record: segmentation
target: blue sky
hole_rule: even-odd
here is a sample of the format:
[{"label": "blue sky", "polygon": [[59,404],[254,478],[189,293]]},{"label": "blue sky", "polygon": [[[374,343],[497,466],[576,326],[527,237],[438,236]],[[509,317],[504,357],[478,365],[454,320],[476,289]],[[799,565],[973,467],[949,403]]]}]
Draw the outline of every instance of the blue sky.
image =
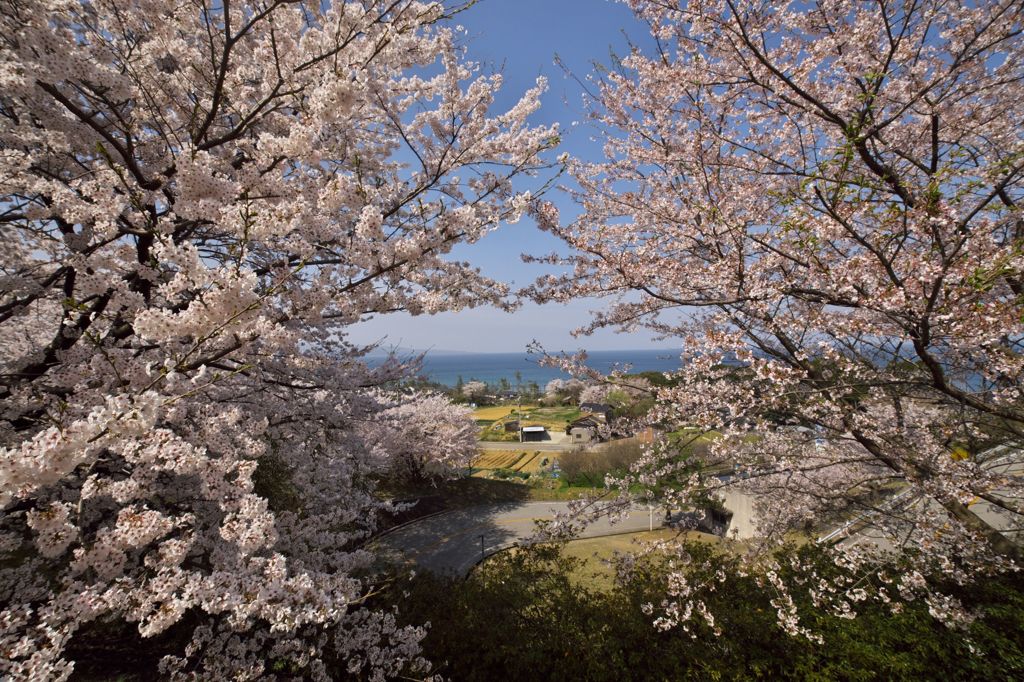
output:
[{"label": "blue sky", "polygon": [[[510,108],[526,90],[534,86],[537,76],[547,76],[549,88],[533,121],[538,124],[560,123],[563,143],[552,157],[563,151],[577,157],[598,158],[601,146],[592,140],[596,131],[585,123],[581,86],[554,63],[556,53],[577,78],[584,79],[592,69],[591,62],[610,63],[610,53],[627,54],[630,40],[642,46],[649,44],[646,28],[636,20],[626,6],[612,0],[484,0],[456,18],[467,31],[467,59],[480,63],[484,70],[502,71],[505,82],[494,111]],[[350,329],[349,339],[360,344],[384,340],[384,345],[425,349],[483,351],[521,351],[535,339],[550,351],[579,349],[600,350],[670,347],[670,342],[653,342],[647,333],[619,334],[606,330],[584,338],[572,338],[570,331],[588,322],[589,312],[603,304],[591,298],[568,305],[538,305],[526,302],[513,314],[486,307],[431,316],[381,315]],[[541,266],[524,264],[519,257],[524,251],[536,254],[566,249],[559,241],[541,231],[526,216],[518,224],[502,226],[476,244],[455,249],[451,258],[470,261],[491,277],[522,287],[545,271]],[[555,189],[546,197],[558,204],[564,221],[578,212],[570,200]]]}]

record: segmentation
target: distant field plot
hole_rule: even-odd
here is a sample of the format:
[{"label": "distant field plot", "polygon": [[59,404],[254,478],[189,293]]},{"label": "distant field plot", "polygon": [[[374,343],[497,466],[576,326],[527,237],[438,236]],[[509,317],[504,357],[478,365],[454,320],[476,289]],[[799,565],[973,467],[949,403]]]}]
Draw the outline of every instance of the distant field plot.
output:
[{"label": "distant field plot", "polygon": [[488,442],[516,442],[519,438],[518,432],[514,431],[506,431],[501,423],[493,423],[486,426],[482,426],[478,436],[481,441]]},{"label": "distant field plot", "polygon": [[473,467],[483,469],[510,469],[516,466],[520,459],[524,458],[524,453],[520,452],[498,451],[483,451],[479,457],[473,463]]},{"label": "distant field plot", "polygon": [[692,449],[706,448],[709,444],[722,437],[722,434],[716,431],[708,431],[704,432],[691,428],[683,428],[668,434],[668,439],[673,443],[687,449]]},{"label": "distant field plot", "polygon": [[562,406],[558,407],[548,407],[540,408],[536,410],[538,417],[553,420],[559,420],[563,421],[576,419],[581,415],[581,411],[576,406]]},{"label": "distant field plot", "polygon": [[526,454],[521,457],[512,468],[516,471],[527,471],[526,467],[536,460],[539,461],[540,458],[538,453],[534,453],[532,454]]},{"label": "distant field plot", "polygon": [[[473,412],[473,418],[477,420],[486,420],[495,421],[501,419],[510,414],[516,409],[516,405],[497,405],[477,408]],[[524,405],[524,411],[531,407]]]},{"label": "distant field plot", "polygon": [[541,471],[542,469],[549,468],[554,458],[552,452],[541,452],[534,455],[527,461],[523,461],[517,464],[518,470],[525,473],[536,473]]},{"label": "distant field plot", "polygon": [[486,420],[493,421],[500,419],[509,414],[512,408],[505,406],[491,406],[489,407],[478,408],[473,411],[473,417],[478,420]]},{"label": "distant field plot", "polygon": [[524,409],[524,423],[531,425],[543,425],[551,432],[563,432],[568,423],[580,417],[581,413],[577,407],[551,407]]}]

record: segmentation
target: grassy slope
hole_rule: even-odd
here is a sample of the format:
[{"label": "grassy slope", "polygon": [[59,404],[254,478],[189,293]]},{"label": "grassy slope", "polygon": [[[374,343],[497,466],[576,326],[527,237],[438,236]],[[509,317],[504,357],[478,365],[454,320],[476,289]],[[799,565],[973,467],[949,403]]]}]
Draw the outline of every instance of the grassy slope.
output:
[{"label": "grassy slope", "polygon": [[[609,590],[613,587],[615,571],[611,561],[618,555],[639,552],[645,544],[675,539],[689,539],[715,543],[720,541],[714,536],[693,532],[684,532],[668,529],[659,529],[652,532],[647,531],[624,533],[596,538],[579,539],[567,543],[563,551],[564,555],[584,562],[569,576],[577,586],[603,591]],[[507,551],[515,552],[514,548]]]}]

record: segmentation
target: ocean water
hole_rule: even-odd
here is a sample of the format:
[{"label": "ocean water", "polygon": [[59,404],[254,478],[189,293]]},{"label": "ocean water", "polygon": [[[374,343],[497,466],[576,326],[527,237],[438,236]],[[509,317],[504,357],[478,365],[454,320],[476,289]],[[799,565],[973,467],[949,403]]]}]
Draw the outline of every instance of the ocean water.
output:
[{"label": "ocean water", "polygon": [[[433,355],[428,351],[425,357],[421,374],[429,380],[449,386],[455,386],[460,376],[463,381],[477,380],[492,384],[498,384],[502,378],[507,379],[512,387],[516,385],[516,371],[520,374],[522,383],[536,382],[542,390],[547,382],[556,378],[566,379],[570,376],[558,369],[539,365],[536,356],[525,352],[519,353],[445,353]],[[587,365],[603,374],[618,368],[623,370],[627,364],[632,372],[653,371],[664,372],[679,368],[679,352],[668,349],[646,350],[598,351],[589,352]]]}]

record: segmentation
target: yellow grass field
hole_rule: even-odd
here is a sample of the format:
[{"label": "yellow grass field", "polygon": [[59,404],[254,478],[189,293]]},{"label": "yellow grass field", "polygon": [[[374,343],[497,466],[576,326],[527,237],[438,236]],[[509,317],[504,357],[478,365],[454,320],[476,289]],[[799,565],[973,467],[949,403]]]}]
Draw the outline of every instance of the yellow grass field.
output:
[{"label": "yellow grass field", "polygon": [[472,463],[473,467],[479,469],[507,469],[530,474],[538,472],[543,468],[550,466],[551,462],[555,457],[552,452],[506,451],[490,451],[484,450]]},{"label": "yellow grass field", "polygon": [[481,452],[480,456],[473,462],[472,466],[483,469],[491,469],[512,468],[523,456],[523,452],[505,451],[485,451]]},{"label": "yellow grass field", "polygon": [[502,418],[509,414],[513,408],[512,406],[490,406],[478,408],[473,411],[473,417],[477,420],[497,420]]},{"label": "yellow grass field", "polygon": [[[498,405],[476,408],[473,412],[473,418],[477,420],[496,420],[501,419],[508,415],[516,409],[516,405]],[[531,407],[530,405],[523,405],[524,412]]]},{"label": "yellow grass field", "polygon": [[[671,529],[659,529],[652,532],[642,531],[595,538],[573,540],[567,543],[563,549],[564,555],[583,562],[569,574],[571,582],[579,586],[600,591],[609,591],[614,587],[615,572],[611,562],[617,555],[639,551],[644,543],[656,542],[685,537],[689,539],[715,543],[719,541],[716,537],[694,532],[682,532]],[[513,548],[506,551],[513,553],[520,550]]]},{"label": "yellow grass field", "polygon": [[521,457],[512,469],[516,471],[527,471],[527,467],[535,461],[539,462],[540,458],[538,454],[534,453],[530,454],[527,454]]},{"label": "yellow grass field", "polygon": [[[535,473],[540,471],[545,468],[550,468],[552,461],[557,459],[556,453],[548,452],[541,452],[528,463],[522,466],[519,470],[528,473]],[[545,462],[543,466],[541,462]]]},{"label": "yellow grass field", "polygon": [[564,552],[568,556],[583,560],[585,563],[575,570],[571,576],[571,580],[578,585],[600,590],[610,590],[614,583],[614,569],[608,562],[618,554],[637,552],[643,543],[679,539],[683,536],[691,540],[715,543],[720,542],[717,537],[690,531],[681,533],[672,529],[660,529],[652,532],[643,531],[596,538],[574,540],[566,544]]}]

